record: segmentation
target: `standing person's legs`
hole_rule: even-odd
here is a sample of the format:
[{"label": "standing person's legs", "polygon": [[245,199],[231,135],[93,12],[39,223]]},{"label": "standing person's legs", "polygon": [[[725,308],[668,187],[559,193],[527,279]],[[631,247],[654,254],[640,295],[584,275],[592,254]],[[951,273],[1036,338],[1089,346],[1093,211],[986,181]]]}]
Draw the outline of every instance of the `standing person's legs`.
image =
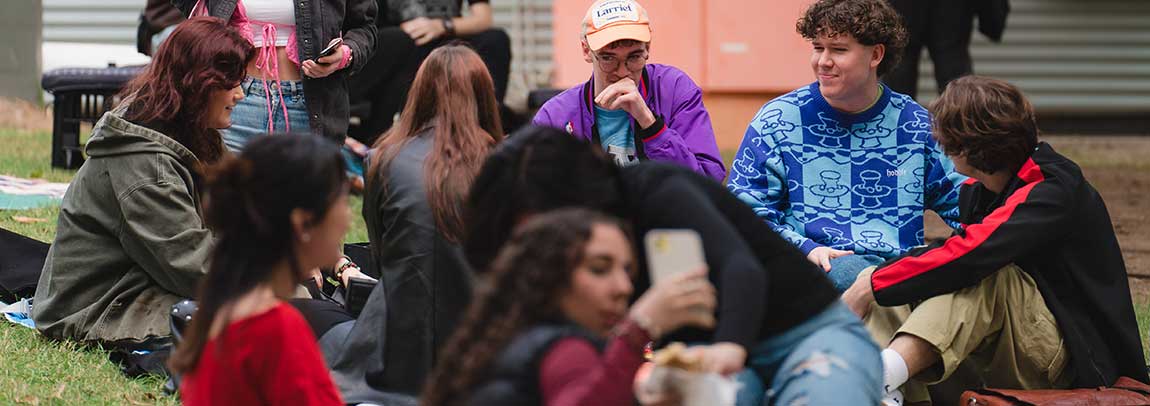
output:
[{"label": "standing person's legs", "polygon": [[915,99],[917,95],[917,86],[919,75],[919,62],[921,58],[923,43],[926,31],[930,1],[914,0],[890,0],[890,3],[903,18],[908,36],[908,42],[902,56],[901,62],[891,71],[881,78],[882,82],[896,92],[908,95]]},{"label": "standing person's legs", "polygon": [[507,90],[512,55],[511,50],[510,38],[502,29],[493,28],[463,39],[469,42],[484,62],[493,80],[497,99],[502,104]]},{"label": "standing person's legs", "polygon": [[[395,93],[396,76],[405,76],[403,71],[409,69],[409,61],[417,50],[414,41],[398,27],[389,27],[378,30],[375,53],[364,67],[349,79],[349,95],[352,106],[367,101],[371,106],[367,117],[361,117],[362,121],[349,135],[370,146],[380,134],[390,128],[395,114],[406,100],[406,89],[402,95]],[[412,70],[410,79],[414,79]]]},{"label": "standing person's legs", "polygon": [[[767,386],[766,405],[875,405],[881,399],[882,368],[877,347],[860,321],[840,302],[836,301],[820,314],[807,321],[760,344],[749,355],[748,365]],[[739,404],[754,404],[755,398],[740,393]]]},{"label": "standing person's legs", "polygon": [[970,1],[962,0],[938,0],[930,2],[932,6],[930,12],[927,39],[925,43],[932,61],[938,92],[942,92],[950,81],[962,76],[972,74],[972,62],[970,52],[970,44],[973,27],[973,9]]}]

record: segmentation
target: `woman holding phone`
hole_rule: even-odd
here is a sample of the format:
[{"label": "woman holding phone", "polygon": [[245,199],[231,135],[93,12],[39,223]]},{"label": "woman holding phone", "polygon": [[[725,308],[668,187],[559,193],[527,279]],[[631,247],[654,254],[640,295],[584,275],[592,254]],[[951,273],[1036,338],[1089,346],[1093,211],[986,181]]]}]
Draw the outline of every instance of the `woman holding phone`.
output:
[{"label": "woman holding phone", "polygon": [[[232,152],[238,152],[253,138],[262,134],[290,132],[318,134],[343,145],[346,137],[349,115],[347,77],[365,64],[375,47],[377,2],[371,0],[172,0],[186,16],[208,15],[225,19],[258,49],[258,56],[247,67],[247,76],[241,84],[246,97],[233,111],[231,128],[224,133],[225,144]],[[344,154],[351,166],[349,170],[358,175],[362,174],[361,159],[345,147]],[[326,56],[321,55],[329,44],[334,45]]]},{"label": "woman holding phone", "polygon": [[[717,289],[716,327],[710,331],[692,329],[671,333],[674,341],[714,343],[704,350],[709,370],[727,375],[747,368],[754,373],[741,372],[738,379],[744,384],[737,404],[763,404],[763,396],[770,396],[768,404],[791,404],[805,397],[808,404],[829,405],[877,404],[881,398],[882,368],[877,347],[860,321],[838,299],[838,295],[823,272],[761,220],[750,207],[725,190],[721,184],[681,166],[651,162],[620,168],[605,153],[557,128],[529,127],[510,136],[491,153],[473,184],[468,200],[464,251],[475,270],[487,269],[518,223],[542,213],[564,207],[580,206],[608,212],[628,222],[639,236],[658,229],[691,229],[700,235],[710,280]],[[653,288],[648,272],[637,272],[634,289],[638,295]],[[652,264],[640,262],[642,268],[650,270]],[[635,251],[646,251],[641,244]]]},{"label": "woman holding phone", "polygon": [[681,273],[651,287],[629,307],[637,264],[625,226],[617,220],[587,209],[567,208],[535,216],[521,224],[493,262],[464,319],[446,347],[451,354],[441,358],[420,401],[426,405],[633,405],[632,381],[643,361],[644,345],[681,326],[711,327],[714,323],[715,289],[706,281],[704,268]]}]

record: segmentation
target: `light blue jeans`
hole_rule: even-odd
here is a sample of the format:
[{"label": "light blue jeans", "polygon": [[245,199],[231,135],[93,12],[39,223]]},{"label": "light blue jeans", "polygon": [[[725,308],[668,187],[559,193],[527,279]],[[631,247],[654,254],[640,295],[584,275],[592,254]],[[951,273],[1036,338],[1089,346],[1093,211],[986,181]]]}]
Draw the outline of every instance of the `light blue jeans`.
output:
[{"label": "light blue jeans", "polygon": [[[246,96],[233,109],[231,116],[232,126],[223,131],[224,142],[228,149],[234,153],[239,153],[248,142],[257,137],[268,134],[269,124],[268,108],[272,110],[271,122],[274,126],[274,133],[286,133],[290,123],[290,132],[296,134],[312,134],[309,121],[302,81],[267,81],[271,97],[265,90],[264,81],[247,76],[243,81],[241,86]],[[363,160],[345,146],[341,146],[349,174],[363,176]],[[283,92],[283,103],[278,95],[281,88]],[[284,106],[287,111],[287,118],[284,117]]]},{"label": "light blue jeans", "polygon": [[848,288],[854,283],[858,275],[867,267],[880,265],[887,260],[883,258],[875,255],[863,254],[853,254],[830,259],[831,271],[826,274],[830,278],[836,290],[840,293],[844,292]]},{"label": "light blue jeans", "polygon": [[742,406],[774,405],[784,406],[797,405],[833,406],[838,405],[877,405],[881,400],[881,392],[883,368],[878,347],[856,315],[848,310],[844,304],[837,300],[820,314],[780,334],[765,340],[749,350],[747,370],[737,376],[742,385],[735,404]]}]

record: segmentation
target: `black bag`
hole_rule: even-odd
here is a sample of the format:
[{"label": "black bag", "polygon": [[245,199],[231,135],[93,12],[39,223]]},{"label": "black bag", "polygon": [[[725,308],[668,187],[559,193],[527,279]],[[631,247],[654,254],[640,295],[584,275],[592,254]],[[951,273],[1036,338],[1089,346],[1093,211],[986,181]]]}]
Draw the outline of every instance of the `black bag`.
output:
[{"label": "black bag", "polygon": [[0,229],[0,301],[7,303],[12,303],[22,298],[27,298],[33,296],[47,256],[50,245],[15,233],[5,229]]}]

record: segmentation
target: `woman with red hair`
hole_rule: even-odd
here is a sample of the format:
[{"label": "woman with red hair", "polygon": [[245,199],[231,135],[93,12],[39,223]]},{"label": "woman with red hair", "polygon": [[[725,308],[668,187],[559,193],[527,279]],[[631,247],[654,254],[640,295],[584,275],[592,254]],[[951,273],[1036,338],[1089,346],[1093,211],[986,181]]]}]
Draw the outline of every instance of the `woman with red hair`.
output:
[{"label": "woman with red hair", "polygon": [[38,329],[47,337],[99,343],[124,348],[153,348],[167,343],[170,333],[168,312],[174,302],[193,297],[198,280],[202,277],[213,238],[203,223],[200,199],[200,168],[219,160],[225,150],[219,130],[231,126],[231,110],[244,95],[239,86],[248,63],[256,56],[252,45],[218,18],[202,17],[183,22],[156,53],[150,66],[124,89],[122,102],[98,121],[85,148],[88,158],[71,182],[60,209],[55,241],[49,252],[37,289],[32,315]]}]

